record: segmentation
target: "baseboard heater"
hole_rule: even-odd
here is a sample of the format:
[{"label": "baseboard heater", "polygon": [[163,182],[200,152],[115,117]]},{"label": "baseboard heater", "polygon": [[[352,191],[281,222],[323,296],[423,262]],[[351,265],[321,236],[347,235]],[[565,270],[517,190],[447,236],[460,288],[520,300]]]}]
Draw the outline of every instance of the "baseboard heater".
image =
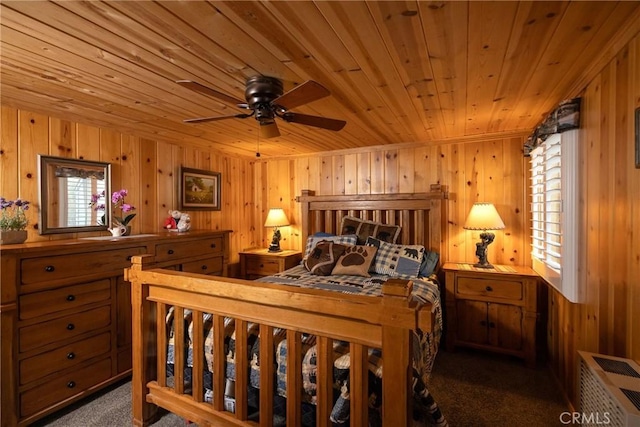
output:
[{"label": "baseboard heater", "polygon": [[640,367],[634,360],[579,351],[580,359],[579,381],[580,397],[580,421],[583,426],[640,427]]}]

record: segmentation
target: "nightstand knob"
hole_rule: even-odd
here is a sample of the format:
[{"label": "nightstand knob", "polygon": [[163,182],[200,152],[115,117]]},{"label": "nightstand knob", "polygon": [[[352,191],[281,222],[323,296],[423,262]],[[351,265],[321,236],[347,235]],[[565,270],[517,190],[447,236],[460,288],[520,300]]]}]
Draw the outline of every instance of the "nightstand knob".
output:
[{"label": "nightstand knob", "polygon": [[264,268],[264,264],[260,264],[260,268]]},{"label": "nightstand knob", "polygon": [[74,381],[70,381],[67,383],[67,387],[69,388],[73,388],[77,385],[76,384]]},{"label": "nightstand knob", "polygon": [[203,270],[207,270],[208,267],[206,265],[202,265],[201,268]]},{"label": "nightstand knob", "polygon": [[216,248],[216,244],[214,243],[209,246],[212,248]]},{"label": "nightstand knob", "polygon": [[69,323],[66,327],[66,329],[70,331],[75,329],[75,325],[73,323]]},{"label": "nightstand knob", "polygon": [[166,252],[170,255],[174,254],[174,250],[171,249]]},{"label": "nightstand knob", "polygon": [[45,269],[46,272],[53,272],[55,269],[55,267],[50,265],[48,266],[46,266]]},{"label": "nightstand knob", "polygon": [[75,300],[75,296],[71,294],[67,296],[66,299],[67,301],[71,302]]},{"label": "nightstand knob", "polygon": [[75,353],[71,352],[69,352],[66,357],[67,357],[67,359],[71,360],[75,358]]},{"label": "nightstand knob", "polygon": [[486,288],[485,288],[487,292],[489,292],[493,291],[492,287],[490,286],[486,286]]}]

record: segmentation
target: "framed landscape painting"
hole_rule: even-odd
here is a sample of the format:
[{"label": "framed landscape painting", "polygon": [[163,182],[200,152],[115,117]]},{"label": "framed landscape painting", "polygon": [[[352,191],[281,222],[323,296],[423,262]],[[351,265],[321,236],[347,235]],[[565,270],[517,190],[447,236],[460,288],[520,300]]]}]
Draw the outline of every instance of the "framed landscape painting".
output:
[{"label": "framed landscape painting", "polygon": [[221,196],[220,192],[221,184],[221,173],[182,167],[180,171],[180,183],[179,187],[180,205],[180,210],[221,210]]}]

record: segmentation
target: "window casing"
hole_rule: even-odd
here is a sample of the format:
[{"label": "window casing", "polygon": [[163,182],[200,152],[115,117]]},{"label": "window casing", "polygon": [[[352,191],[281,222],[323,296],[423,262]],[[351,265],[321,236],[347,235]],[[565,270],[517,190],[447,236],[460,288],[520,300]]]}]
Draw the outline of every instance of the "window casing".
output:
[{"label": "window casing", "polygon": [[562,294],[571,302],[580,302],[581,298],[580,284],[578,278],[578,229],[579,225],[578,208],[578,129],[551,135],[539,146],[531,152],[531,184],[532,202],[531,206],[532,224],[532,266],[535,271]]}]

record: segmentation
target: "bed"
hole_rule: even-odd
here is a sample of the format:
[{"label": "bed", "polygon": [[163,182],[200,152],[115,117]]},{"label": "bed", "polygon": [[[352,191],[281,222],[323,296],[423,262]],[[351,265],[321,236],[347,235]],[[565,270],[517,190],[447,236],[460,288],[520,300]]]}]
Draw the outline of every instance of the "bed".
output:
[{"label": "bed", "polygon": [[[133,330],[133,425],[144,426],[154,422],[160,407],[201,425],[288,425],[381,425],[388,426],[409,425],[413,417],[416,383],[427,382],[442,326],[437,281],[397,274],[392,277],[370,270],[357,281],[350,281],[351,273],[321,277],[307,286],[303,277],[309,271],[306,264],[260,281],[251,281],[156,269],[152,255],[133,257],[131,267],[125,273],[132,286]],[[300,203],[301,241],[306,243],[305,254],[316,248],[310,242],[327,244],[329,235],[340,236],[350,221],[370,227],[374,224],[384,224],[367,243],[364,238],[355,246],[345,245],[351,252],[387,247],[388,235],[397,231],[395,245],[403,245],[408,257],[414,257],[413,246],[424,247],[425,252],[444,254],[443,240],[446,227],[446,189],[433,185],[430,192],[411,194],[337,196],[317,196],[305,190],[296,200]],[[375,236],[386,242],[377,248]],[[351,269],[352,262],[340,264]],[[342,252],[341,257],[355,253]]]}]

